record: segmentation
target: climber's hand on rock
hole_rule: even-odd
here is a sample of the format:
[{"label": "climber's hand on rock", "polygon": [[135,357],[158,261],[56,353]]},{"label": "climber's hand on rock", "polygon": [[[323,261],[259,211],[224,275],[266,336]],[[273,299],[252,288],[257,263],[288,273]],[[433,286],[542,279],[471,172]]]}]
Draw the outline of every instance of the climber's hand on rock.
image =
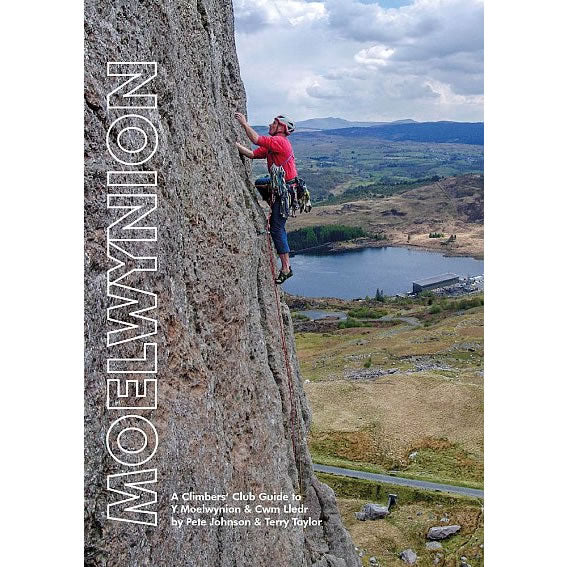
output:
[{"label": "climber's hand on rock", "polygon": [[238,112],[236,112],[235,115],[235,117],[239,123],[243,126],[247,125],[247,121],[245,117],[242,113]]},{"label": "climber's hand on rock", "polygon": [[250,158],[250,159],[254,159],[254,155],[253,151],[249,149],[245,146],[239,143],[240,142],[235,142],[235,144],[241,156],[244,156]]}]

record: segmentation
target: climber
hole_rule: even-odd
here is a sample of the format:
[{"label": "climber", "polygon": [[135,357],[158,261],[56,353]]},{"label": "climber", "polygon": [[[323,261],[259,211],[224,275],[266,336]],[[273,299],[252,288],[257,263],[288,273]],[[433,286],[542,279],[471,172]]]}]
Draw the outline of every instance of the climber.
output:
[{"label": "climber", "polygon": [[[243,114],[236,112],[235,116],[237,120],[244,128],[247,136],[253,144],[261,146],[252,151],[236,141],[236,146],[240,154],[252,159],[260,159],[267,158],[268,171],[273,176],[278,167],[283,168],[285,185],[289,187],[297,182],[297,173],[293,149],[287,138],[295,129],[294,123],[286,116],[278,115],[269,126],[269,136],[260,136],[248,123]],[[271,202],[270,233],[281,261],[281,270],[275,281],[279,284],[292,277],[293,273],[289,261],[289,254],[290,250],[285,227],[289,209],[286,190],[286,203],[276,196]]]}]

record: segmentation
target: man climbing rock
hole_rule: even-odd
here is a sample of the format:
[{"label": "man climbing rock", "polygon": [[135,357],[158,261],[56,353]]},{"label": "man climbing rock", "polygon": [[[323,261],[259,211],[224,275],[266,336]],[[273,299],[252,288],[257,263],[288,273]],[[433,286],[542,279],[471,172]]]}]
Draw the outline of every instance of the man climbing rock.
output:
[{"label": "man climbing rock", "polygon": [[251,159],[260,159],[267,158],[267,166],[271,176],[273,186],[276,179],[281,176],[283,190],[278,193],[274,191],[271,200],[270,232],[281,261],[281,270],[276,280],[276,284],[281,284],[293,275],[289,260],[289,246],[285,226],[289,212],[289,198],[287,187],[297,181],[297,173],[294,156],[293,149],[287,137],[295,130],[294,123],[286,116],[278,115],[269,126],[269,136],[260,136],[248,123],[244,115],[238,112],[234,114],[238,121],[244,128],[247,136],[251,142],[259,147],[253,151],[236,142],[239,153]]}]

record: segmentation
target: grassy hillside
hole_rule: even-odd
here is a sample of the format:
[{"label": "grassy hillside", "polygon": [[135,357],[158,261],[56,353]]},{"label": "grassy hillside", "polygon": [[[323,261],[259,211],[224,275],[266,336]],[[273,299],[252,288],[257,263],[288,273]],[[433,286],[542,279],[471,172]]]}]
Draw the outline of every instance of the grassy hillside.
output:
[{"label": "grassy hillside", "polygon": [[[483,306],[458,311],[442,309],[442,299],[422,298],[416,300],[406,299],[381,303],[378,307],[394,318],[405,317],[385,324],[369,322],[374,326],[343,329],[329,327],[323,332],[295,332],[302,374],[306,381],[305,388],[313,413],[313,423],[309,440],[311,453],[316,462],[380,472],[398,470],[406,476],[442,482],[482,486],[483,473]],[[362,304],[343,302],[343,310]]]},{"label": "grassy hillside", "polygon": [[[466,497],[437,493],[381,483],[317,473],[318,477],[335,491],[342,520],[357,547],[363,566],[369,567],[371,557],[375,557],[380,567],[396,567],[403,564],[398,557],[401,551],[410,548],[417,553],[420,567],[429,567],[443,565],[447,567],[461,567],[460,557],[465,556],[470,567],[482,567],[484,558],[484,519],[481,501]],[[385,504],[389,493],[398,494],[397,502],[385,520],[360,522],[354,516],[368,502]],[[425,535],[430,527],[456,523],[462,527],[459,533],[443,541],[439,549],[427,550]]]},{"label": "grassy hillside", "polygon": [[[473,174],[450,178],[412,188],[401,193],[381,197],[375,195],[345,202],[341,198],[334,204],[317,206],[308,214],[303,214],[288,220],[287,229],[291,231],[306,227],[338,224],[361,228],[367,233],[387,239],[380,243],[422,247],[452,254],[483,256],[483,237],[484,179],[482,175]],[[457,234],[456,240],[448,243],[448,238],[429,238],[429,233]]]},{"label": "grassy hillside", "polygon": [[[402,499],[399,506],[393,508],[390,516],[384,520],[360,522],[354,516],[368,500],[347,498],[338,498],[337,500],[343,522],[358,549],[364,567],[372,565],[369,561],[370,557],[376,557],[379,567],[398,567],[405,564],[399,558],[400,552],[411,547],[417,554],[419,559],[417,564],[421,567],[432,567],[441,565],[447,567],[458,567],[462,565],[460,558],[465,556],[470,567],[482,567],[484,563],[484,518],[481,503],[456,499],[442,503],[424,499],[415,501]],[[425,535],[431,526],[445,525],[440,519],[448,519],[451,524],[461,525],[461,532],[442,542],[441,550],[427,550]],[[398,487],[391,487],[391,492],[400,494]],[[380,502],[385,504],[385,498]],[[327,476],[323,481],[328,482]]]}]

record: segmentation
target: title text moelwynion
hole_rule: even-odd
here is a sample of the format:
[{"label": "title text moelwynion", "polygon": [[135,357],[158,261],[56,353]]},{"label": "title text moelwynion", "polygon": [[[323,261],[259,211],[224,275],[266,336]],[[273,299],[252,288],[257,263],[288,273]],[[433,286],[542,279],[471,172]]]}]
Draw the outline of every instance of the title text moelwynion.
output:
[{"label": "title text moelwynion", "polygon": [[158,263],[157,248],[157,171],[151,169],[151,159],[158,147],[158,132],[153,122],[157,120],[157,95],[151,93],[157,70],[157,62],[107,62],[107,76],[111,89],[106,98],[108,115],[112,121],[106,133],[106,148],[114,162],[107,174],[106,203],[110,220],[107,230],[107,255],[110,260],[106,283],[107,311],[106,409],[110,422],[106,435],[106,446],[119,471],[107,476],[108,501],[106,517],[110,520],[157,526],[157,468],[149,468],[158,446],[158,432],[150,420],[158,404],[157,294],[153,292]]}]

